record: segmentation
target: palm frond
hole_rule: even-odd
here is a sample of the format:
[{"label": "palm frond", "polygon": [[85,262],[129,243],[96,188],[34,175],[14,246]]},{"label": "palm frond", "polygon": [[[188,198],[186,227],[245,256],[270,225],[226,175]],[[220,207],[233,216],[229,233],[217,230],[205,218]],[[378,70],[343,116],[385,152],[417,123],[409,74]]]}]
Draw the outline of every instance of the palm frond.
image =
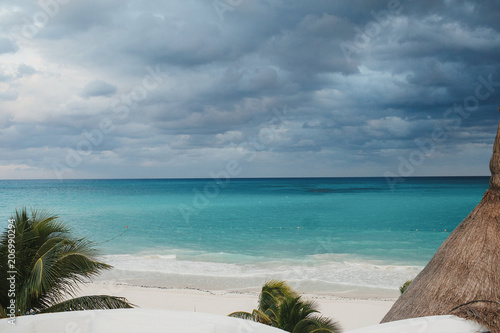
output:
[{"label": "palm frond", "polygon": [[270,317],[266,314],[256,309],[255,308],[252,312],[252,313],[240,311],[231,313],[228,316],[236,318],[248,320],[268,325],[272,325],[272,321]]},{"label": "palm frond", "polygon": [[413,280],[408,280],[401,286],[400,286],[399,290],[401,295],[404,293],[409,286]]},{"label": "palm frond", "polygon": [[341,328],[339,324],[333,321],[329,318],[321,317],[312,317],[305,319],[301,320],[293,329],[292,333],[337,333],[341,332]]},{"label": "palm frond", "polygon": [[306,319],[311,312],[309,304],[301,301],[301,296],[295,297],[288,297],[284,299],[281,305],[277,320],[279,323],[278,327],[291,333],[294,328],[301,320]]},{"label": "palm frond", "polygon": [[227,316],[231,317],[248,320],[253,320],[254,317],[253,316],[251,313],[240,311],[235,312],[231,313]]},{"label": "palm frond", "polygon": [[96,275],[102,270],[111,268],[111,266],[97,261],[91,256],[95,251],[91,246],[92,243],[83,239],[74,240],[66,238],[56,237],[49,240],[42,245],[45,251],[39,251],[38,254],[42,254],[34,263],[26,282],[26,286],[28,294],[38,298],[42,295],[48,296],[49,294],[51,299],[41,299],[42,303],[58,302],[67,294],[73,295],[75,291],[75,284],[87,282],[92,277]]},{"label": "palm frond", "polygon": [[262,288],[259,298],[259,309],[264,312],[271,307],[276,306],[280,304],[284,298],[289,297],[294,297],[298,296],[294,290],[284,281],[272,280],[266,282]]},{"label": "palm frond", "polygon": [[50,313],[55,312],[74,311],[87,310],[110,309],[114,309],[131,308],[135,306],[128,302],[127,298],[104,295],[95,295],[93,296],[84,296],[68,300],[51,306],[40,311],[40,313]]},{"label": "palm frond", "polygon": [[47,237],[52,234],[68,234],[72,231],[67,225],[60,221],[58,215],[52,214],[47,211],[43,210],[32,210],[32,214],[30,219],[34,224],[34,228],[39,235],[43,239]]},{"label": "palm frond", "polygon": [[261,323],[267,325],[273,326],[273,317],[269,316],[268,314],[261,311],[257,309],[255,309],[252,311],[253,321]]},{"label": "palm frond", "polygon": [[233,312],[230,316],[254,321],[282,329],[284,331],[296,333],[337,333],[341,331],[340,326],[335,322],[328,318],[322,317],[314,314],[319,313],[316,304],[312,301],[304,300],[289,286],[283,281],[272,280],[265,283],[259,297],[259,308],[250,313],[246,312]]},{"label": "palm frond", "polygon": [[[57,309],[115,308],[130,307],[127,301],[121,298],[106,296],[87,297],[58,303],[76,294],[78,283],[84,283],[104,270],[113,267],[101,262],[96,259],[97,252],[92,243],[85,238],[75,238],[71,236],[69,227],[58,219],[57,215],[50,214],[46,211],[32,210],[30,216],[24,206],[13,214],[15,228],[16,292],[16,313],[21,315],[35,311],[58,311]],[[0,309],[5,309],[11,300],[7,297],[7,266],[9,233],[7,229],[0,236]]]}]

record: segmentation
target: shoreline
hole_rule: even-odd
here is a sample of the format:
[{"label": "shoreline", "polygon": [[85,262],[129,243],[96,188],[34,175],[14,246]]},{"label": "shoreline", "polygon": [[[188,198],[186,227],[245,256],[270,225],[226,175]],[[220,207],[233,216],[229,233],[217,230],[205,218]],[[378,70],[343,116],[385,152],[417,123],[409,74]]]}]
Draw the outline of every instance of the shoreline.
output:
[{"label": "shoreline", "polygon": [[[112,289],[119,289],[123,287],[123,289],[133,288],[144,289],[149,289],[186,291],[191,291],[205,293],[212,295],[226,295],[231,294],[258,297],[261,289],[252,291],[253,288],[249,288],[242,290],[234,290],[230,289],[226,290],[213,290],[191,287],[172,287],[148,285],[142,285],[130,283],[119,282],[94,281],[80,286],[83,289],[91,285],[102,286],[108,286]],[[367,300],[378,301],[395,301],[398,297],[382,296],[378,296],[374,294],[368,294],[362,295],[358,292],[349,293],[339,292],[332,292],[328,293],[324,292],[299,292],[300,295],[315,299],[338,300],[356,300],[363,301]]]},{"label": "shoreline", "polygon": [[[207,290],[196,288],[185,288],[142,286],[123,283],[94,282],[81,285],[79,291],[75,296],[98,295],[107,295],[124,297],[139,308],[208,313],[227,316],[230,312],[241,311],[251,312],[257,306],[259,292],[227,290]],[[363,327],[379,323],[395,302],[397,298],[380,298],[367,296],[361,297],[341,296],[330,294],[319,294],[302,293],[304,299],[315,301],[322,316],[331,318],[340,323],[344,331]]]},{"label": "shoreline", "polygon": [[288,263],[275,268],[263,266],[249,265],[226,264],[198,261],[188,261],[157,258],[153,256],[147,256],[131,259],[126,255],[126,262],[121,262],[115,258],[106,257],[101,260],[112,265],[113,269],[103,272],[93,282],[159,288],[183,289],[188,288],[218,292],[219,291],[254,294],[258,295],[263,284],[271,280],[277,280],[286,281],[295,290],[301,294],[309,294],[327,296],[336,296],[342,298],[367,299],[391,299],[399,297],[399,288],[403,283],[417,275],[421,268],[406,266],[382,266],[371,263],[353,265],[346,268],[347,264],[341,263],[329,262],[314,266],[294,266]]}]

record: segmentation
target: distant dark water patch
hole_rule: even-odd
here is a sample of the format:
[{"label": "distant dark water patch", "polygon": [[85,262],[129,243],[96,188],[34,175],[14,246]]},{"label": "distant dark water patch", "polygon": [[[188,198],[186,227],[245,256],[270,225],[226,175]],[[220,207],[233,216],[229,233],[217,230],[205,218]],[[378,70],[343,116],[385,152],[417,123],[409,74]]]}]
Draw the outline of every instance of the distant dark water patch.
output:
[{"label": "distant dark water patch", "polygon": [[375,192],[379,192],[385,189],[380,188],[338,188],[334,189],[330,188],[309,188],[304,190],[306,190],[306,192],[315,193],[358,193]]}]

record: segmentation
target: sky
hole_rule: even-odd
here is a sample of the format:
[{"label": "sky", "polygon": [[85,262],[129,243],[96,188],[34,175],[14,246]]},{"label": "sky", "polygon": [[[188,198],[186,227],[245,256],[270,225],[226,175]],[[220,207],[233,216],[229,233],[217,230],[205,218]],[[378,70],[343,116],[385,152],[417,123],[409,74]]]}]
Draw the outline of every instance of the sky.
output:
[{"label": "sky", "polygon": [[489,175],[488,165],[499,118],[500,89],[500,3],[496,0],[399,0],[369,1],[311,0],[185,0],[181,1],[123,0],[1,0],[0,13],[0,179],[151,178],[306,177],[385,177]]}]

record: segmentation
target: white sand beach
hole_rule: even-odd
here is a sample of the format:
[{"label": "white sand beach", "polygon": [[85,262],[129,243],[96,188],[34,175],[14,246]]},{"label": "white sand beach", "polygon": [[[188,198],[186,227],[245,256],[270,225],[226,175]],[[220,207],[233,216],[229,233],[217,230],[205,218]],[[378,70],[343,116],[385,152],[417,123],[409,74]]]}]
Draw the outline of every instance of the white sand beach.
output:
[{"label": "white sand beach", "polygon": [[[250,311],[257,307],[258,294],[229,292],[223,291],[209,291],[190,289],[170,289],[103,283],[92,283],[82,286],[80,295],[91,295],[102,294],[126,297],[131,302],[142,309],[160,309],[193,312],[199,312],[223,315],[236,311]],[[378,324],[394,303],[396,299],[352,298],[342,298],[334,296],[304,294],[303,298],[314,300],[318,305],[322,315],[332,318],[342,325],[343,330],[350,330],[374,324]]]}]

